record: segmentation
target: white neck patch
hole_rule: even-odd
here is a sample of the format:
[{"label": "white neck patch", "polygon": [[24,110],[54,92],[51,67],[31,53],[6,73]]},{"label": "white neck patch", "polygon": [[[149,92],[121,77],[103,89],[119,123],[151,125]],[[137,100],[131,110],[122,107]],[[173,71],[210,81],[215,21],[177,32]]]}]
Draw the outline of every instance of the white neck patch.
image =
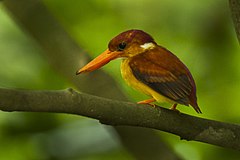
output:
[{"label": "white neck patch", "polygon": [[146,43],[140,46],[140,47],[144,49],[144,50],[151,49],[155,48],[155,44],[151,42],[147,43]]}]

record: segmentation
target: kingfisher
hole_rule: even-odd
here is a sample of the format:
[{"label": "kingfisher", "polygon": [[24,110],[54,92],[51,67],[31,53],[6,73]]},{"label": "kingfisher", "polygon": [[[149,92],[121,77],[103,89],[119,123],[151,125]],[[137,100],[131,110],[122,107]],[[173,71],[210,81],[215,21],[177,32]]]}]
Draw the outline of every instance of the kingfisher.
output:
[{"label": "kingfisher", "polygon": [[188,68],[182,63],[178,57],[171,52],[165,48],[157,44],[152,37],[147,33],[141,30],[133,29],[121,33],[115,37],[110,41],[108,45],[108,49],[84,66],[76,72],[77,75],[82,73],[89,72],[93,71],[100,68],[111,61],[118,58],[122,58],[121,69],[121,73],[123,78],[127,83],[130,86],[151,97],[149,99],[138,102],[140,104],[148,104],[153,105],[152,103],[156,101],[161,103],[162,102],[166,102],[172,104],[171,110],[177,110],[176,108],[178,104],[186,105],[187,106],[191,105],[197,113],[202,113],[199,107],[197,102],[196,91],[196,86],[193,77],[190,72]]}]

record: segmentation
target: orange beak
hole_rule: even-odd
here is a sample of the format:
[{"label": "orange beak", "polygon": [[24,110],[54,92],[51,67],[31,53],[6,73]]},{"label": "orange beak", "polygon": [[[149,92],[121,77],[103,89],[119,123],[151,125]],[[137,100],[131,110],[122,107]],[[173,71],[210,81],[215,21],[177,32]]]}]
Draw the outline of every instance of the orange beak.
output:
[{"label": "orange beak", "polygon": [[86,65],[76,72],[77,75],[81,73],[94,71],[94,70],[98,69],[108,63],[112,60],[113,60],[119,57],[119,55],[123,52],[113,51],[113,52],[108,50],[108,49],[105,51],[97,57],[91,61]]}]

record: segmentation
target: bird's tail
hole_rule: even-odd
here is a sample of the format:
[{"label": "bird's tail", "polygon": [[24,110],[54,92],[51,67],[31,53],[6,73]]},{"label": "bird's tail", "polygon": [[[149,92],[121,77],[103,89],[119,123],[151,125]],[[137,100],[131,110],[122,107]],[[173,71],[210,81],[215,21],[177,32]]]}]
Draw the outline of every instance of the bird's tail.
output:
[{"label": "bird's tail", "polygon": [[197,103],[198,102],[192,102],[194,103],[190,103],[190,104],[194,109],[197,113],[202,113]]}]

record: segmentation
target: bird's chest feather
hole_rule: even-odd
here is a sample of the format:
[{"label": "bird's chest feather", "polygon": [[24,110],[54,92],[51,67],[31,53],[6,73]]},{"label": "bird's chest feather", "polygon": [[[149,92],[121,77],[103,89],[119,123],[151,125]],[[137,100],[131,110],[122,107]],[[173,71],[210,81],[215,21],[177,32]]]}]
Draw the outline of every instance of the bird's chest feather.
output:
[{"label": "bird's chest feather", "polygon": [[151,95],[150,91],[151,89],[141,82],[135,78],[134,74],[132,73],[132,69],[130,68],[129,63],[131,59],[127,58],[129,59],[125,59],[122,61],[121,68],[121,73],[123,78],[127,83],[130,86],[148,95]]},{"label": "bird's chest feather", "polygon": [[172,103],[173,102],[169,99],[163,96],[155,91],[145,84],[138,80],[136,78],[133,73],[131,68],[130,67],[129,62],[132,60],[129,58],[123,60],[121,66],[121,73],[123,78],[127,83],[130,86],[137,90],[142,92],[147,95],[151,96],[155,99],[160,102],[168,102]]}]

